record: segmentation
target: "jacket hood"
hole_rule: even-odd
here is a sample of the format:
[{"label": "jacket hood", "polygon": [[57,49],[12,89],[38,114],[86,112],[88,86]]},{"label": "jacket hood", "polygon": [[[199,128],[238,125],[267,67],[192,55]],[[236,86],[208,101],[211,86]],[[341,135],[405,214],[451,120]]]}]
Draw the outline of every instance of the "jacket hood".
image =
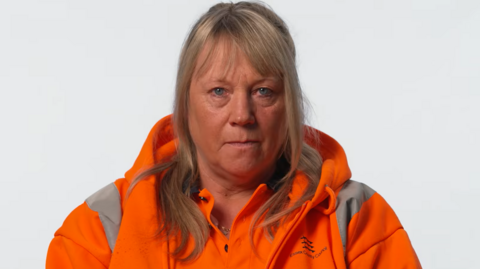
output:
[{"label": "jacket hood", "polygon": [[[306,132],[305,142],[317,150],[322,157],[323,161],[320,181],[315,195],[312,201],[312,207],[317,205],[330,195],[333,203],[336,195],[332,193],[345,183],[351,176],[351,172],[348,165],[346,156],[344,151],[340,144],[331,137],[324,133],[312,127],[306,126],[304,127],[319,135],[319,143],[315,143],[313,137]],[[153,166],[164,158],[175,154],[177,139],[174,138],[173,129],[172,115],[168,115],[158,121],[150,131],[134,164],[125,174],[125,178],[130,182],[140,173]],[[295,196],[300,195],[306,182],[303,173],[299,172],[292,189],[291,195]]]}]

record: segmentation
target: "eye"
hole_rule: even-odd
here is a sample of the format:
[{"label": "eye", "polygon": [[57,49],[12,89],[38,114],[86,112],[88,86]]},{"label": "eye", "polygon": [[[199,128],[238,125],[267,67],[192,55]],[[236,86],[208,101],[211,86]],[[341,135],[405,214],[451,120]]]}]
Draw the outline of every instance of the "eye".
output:
[{"label": "eye", "polygon": [[264,87],[262,87],[257,90],[257,91],[260,95],[265,96],[267,96],[271,94],[272,92],[273,91],[269,89]]},{"label": "eye", "polygon": [[220,96],[224,94],[225,93],[225,89],[221,88],[215,88],[214,90],[213,88],[213,93],[216,95]]}]

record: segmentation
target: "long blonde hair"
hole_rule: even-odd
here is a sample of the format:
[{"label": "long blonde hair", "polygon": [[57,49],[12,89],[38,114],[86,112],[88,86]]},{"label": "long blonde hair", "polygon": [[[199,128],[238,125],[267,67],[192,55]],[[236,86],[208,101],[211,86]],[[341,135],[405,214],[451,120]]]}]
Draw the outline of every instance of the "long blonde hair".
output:
[{"label": "long blonde hair", "polygon": [[[295,60],[296,54],[293,40],[285,23],[271,9],[260,3],[255,2],[240,2],[236,3],[220,3],[213,6],[195,23],[184,43],[180,56],[177,74],[173,118],[174,133],[178,140],[176,155],[161,161],[151,168],[136,176],[131,185],[150,175],[156,175],[158,216],[159,224],[158,235],[167,240],[172,239],[177,242],[177,246],[171,254],[181,261],[193,260],[200,255],[208,239],[210,233],[208,223],[190,195],[190,189],[199,179],[195,146],[189,133],[188,120],[188,112],[189,88],[201,49],[208,48],[208,56],[214,51],[220,38],[226,40],[243,51],[255,69],[262,75],[276,75],[282,77],[285,93],[287,131],[283,148],[279,154],[287,165],[281,164],[288,169],[276,183],[275,192],[257,211],[250,228],[250,240],[252,244],[253,230],[262,226],[267,237],[272,240],[279,225],[296,209],[313,197],[319,181],[322,161],[318,152],[304,142],[305,132],[309,130],[304,127],[304,98],[300,87]],[[288,195],[297,169],[302,171],[308,179],[308,183],[302,196],[291,206],[286,207],[289,202]],[[188,240],[194,240],[194,249],[186,255],[184,255]],[[205,66],[205,61],[200,67]]]}]

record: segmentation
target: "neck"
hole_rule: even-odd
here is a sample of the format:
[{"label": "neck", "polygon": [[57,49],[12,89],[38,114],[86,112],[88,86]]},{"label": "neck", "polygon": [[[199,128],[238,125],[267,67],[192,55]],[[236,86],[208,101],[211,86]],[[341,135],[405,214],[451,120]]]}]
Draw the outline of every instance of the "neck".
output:
[{"label": "neck", "polygon": [[271,178],[275,170],[275,167],[254,175],[241,175],[239,176],[226,173],[222,173],[222,171],[216,171],[208,167],[199,164],[200,184],[200,188],[205,188],[212,194],[217,202],[217,198],[224,200],[232,201],[247,198],[247,201],[261,183],[266,183]]}]

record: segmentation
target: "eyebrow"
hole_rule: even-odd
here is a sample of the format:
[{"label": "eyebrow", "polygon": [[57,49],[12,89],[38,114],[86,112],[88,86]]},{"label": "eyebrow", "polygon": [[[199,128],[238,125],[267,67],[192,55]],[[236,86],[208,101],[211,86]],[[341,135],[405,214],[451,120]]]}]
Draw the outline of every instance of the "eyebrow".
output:
[{"label": "eyebrow", "polygon": [[[281,80],[277,77],[275,76],[272,76],[268,77],[263,77],[258,79],[253,82],[253,84],[256,84],[261,83],[267,81],[271,81],[275,83],[279,82]],[[222,78],[215,78],[211,80],[207,80],[205,79],[204,78],[203,83],[226,83],[230,82]]]}]

